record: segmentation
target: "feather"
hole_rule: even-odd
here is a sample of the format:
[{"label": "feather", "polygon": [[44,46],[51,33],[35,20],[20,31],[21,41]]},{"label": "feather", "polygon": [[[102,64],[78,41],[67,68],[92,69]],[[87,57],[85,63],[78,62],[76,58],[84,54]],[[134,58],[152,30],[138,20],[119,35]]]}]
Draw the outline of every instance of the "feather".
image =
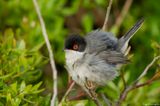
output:
[{"label": "feather", "polygon": [[116,49],[117,43],[117,39],[112,33],[108,32],[104,32],[100,30],[97,30],[93,31],[90,33],[85,37],[87,43],[86,52],[91,53],[95,52],[99,52],[104,51],[108,49]]},{"label": "feather", "polygon": [[128,59],[124,56],[125,55],[120,52],[114,51],[104,51],[102,52],[101,52],[97,55],[102,59],[103,59],[109,64],[117,65],[118,64],[124,64],[128,62]]},{"label": "feather", "polygon": [[125,54],[125,53],[128,48],[128,43],[133,36],[138,30],[138,28],[139,30],[142,25],[144,21],[143,17],[142,19],[141,19],[134,24],[136,25],[132,25],[134,26],[123,36],[118,40],[118,48],[117,49],[123,53]]}]

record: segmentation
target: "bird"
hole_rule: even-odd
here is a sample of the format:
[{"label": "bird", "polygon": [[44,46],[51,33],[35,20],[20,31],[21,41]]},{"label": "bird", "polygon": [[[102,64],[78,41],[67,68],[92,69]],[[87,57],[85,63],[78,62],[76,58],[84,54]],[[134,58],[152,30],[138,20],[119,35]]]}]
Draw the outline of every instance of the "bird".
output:
[{"label": "bird", "polygon": [[142,18],[136,22],[127,33],[122,36],[122,37],[118,38],[110,32],[106,32],[100,29],[94,30],[90,32],[85,36],[82,36],[78,34],[74,34],[70,36],[68,36],[65,40],[64,46],[65,56],[66,68],[73,81],[74,81],[83,88],[83,89],[92,99],[96,98],[96,94],[95,91],[99,86],[103,86],[107,84],[107,82],[111,81],[118,76],[118,71],[123,64],[127,64],[129,60],[128,59],[126,55],[128,54],[129,48],[130,48],[128,44],[130,40],[133,36],[140,28],[145,20]]}]

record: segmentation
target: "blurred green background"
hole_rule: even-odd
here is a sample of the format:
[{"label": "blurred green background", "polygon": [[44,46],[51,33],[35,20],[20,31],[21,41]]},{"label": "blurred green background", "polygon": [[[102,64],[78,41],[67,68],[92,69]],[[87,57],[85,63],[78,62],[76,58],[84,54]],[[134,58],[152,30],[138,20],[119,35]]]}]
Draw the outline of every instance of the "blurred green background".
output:
[{"label": "blurred green background", "polygon": [[[40,25],[32,0],[0,0],[0,106],[29,106],[27,105],[36,106],[49,106],[52,93],[52,74],[49,63],[49,58],[46,46],[42,34]],[[64,67],[64,52],[62,51],[65,38],[70,34],[75,33],[79,33],[84,36],[89,32],[94,29],[102,28],[108,3],[108,0],[38,0],[41,12],[45,22],[48,35],[51,43],[58,72],[58,93],[59,101],[65,92],[68,80],[67,72]],[[131,52],[131,63],[127,65],[122,69],[125,74],[125,79],[127,80],[127,84],[131,84],[139,75],[143,71],[145,67],[156,55],[160,55],[160,7],[159,5],[160,1],[146,0],[113,0],[113,2],[108,25],[108,31],[110,31],[119,37],[129,30],[136,21],[142,17],[144,17],[145,21],[143,25],[133,38],[130,43],[132,47]],[[123,105],[129,104],[138,106],[146,104],[160,104],[160,81],[158,80],[149,85],[129,93],[126,100]],[[118,77],[112,82],[97,91],[104,92],[111,101],[116,101],[123,87],[122,80]],[[85,98],[84,99],[63,103],[67,106],[75,105],[77,104],[89,106],[90,105],[94,105],[92,101]],[[127,13],[122,20],[122,23],[118,24],[117,21],[126,2],[132,2],[129,11],[125,10]],[[149,71],[146,77],[141,81],[143,82],[151,78],[157,70],[160,70],[157,62]]]}]

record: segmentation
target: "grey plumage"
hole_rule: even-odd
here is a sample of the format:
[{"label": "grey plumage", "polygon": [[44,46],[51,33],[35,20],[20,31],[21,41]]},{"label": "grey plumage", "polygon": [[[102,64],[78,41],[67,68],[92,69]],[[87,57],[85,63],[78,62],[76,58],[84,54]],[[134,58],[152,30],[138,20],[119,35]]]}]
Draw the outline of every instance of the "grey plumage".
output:
[{"label": "grey plumage", "polygon": [[115,49],[117,45],[117,41],[118,41],[117,39],[112,33],[108,32],[104,32],[100,30],[96,30],[94,31],[93,31],[88,34],[87,35],[85,38],[87,43],[86,52],[90,53],[94,52],[98,52],[103,51],[109,49]]},{"label": "grey plumage", "polygon": [[118,48],[116,49],[120,50],[122,53],[126,53],[125,52],[127,49],[128,48],[128,44],[130,40],[133,36],[138,30],[141,26],[144,21],[143,17],[142,19],[141,19],[134,24],[136,25],[132,25],[134,26],[123,36],[118,40]]},{"label": "grey plumage", "polygon": [[114,49],[123,53],[127,50],[128,44],[130,40],[133,36],[138,30],[144,21],[143,17],[142,19],[141,19],[135,23],[131,29],[119,39],[118,39],[110,32],[105,32],[100,30],[96,30],[91,32],[88,34],[87,35],[85,38],[88,44],[87,46],[88,46],[87,48],[91,49],[87,51],[90,53],[91,53],[95,51],[102,51],[108,49]]},{"label": "grey plumage", "polygon": [[[66,66],[68,71],[70,75],[74,81],[85,89],[86,79],[96,85],[103,85],[107,83],[108,81],[112,80],[118,75],[117,71],[116,71],[119,65],[127,63],[127,58],[124,54],[128,47],[128,43],[131,38],[133,35],[140,27],[143,22],[143,19],[142,19],[136,23],[126,34],[119,39],[116,38],[112,33],[99,30],[92,31],[83,38],[79,36],[72,36],[73,39],[68,39],[65,44],[66,46],[65,45],[66,51],[65,49],[66,55],[65,53],[66,61]],[[73,50],[76,43],[76,47],[82,45],[84,51],[82,51],[78,49]],[[86,43],[81,43],[82,41]]]}]

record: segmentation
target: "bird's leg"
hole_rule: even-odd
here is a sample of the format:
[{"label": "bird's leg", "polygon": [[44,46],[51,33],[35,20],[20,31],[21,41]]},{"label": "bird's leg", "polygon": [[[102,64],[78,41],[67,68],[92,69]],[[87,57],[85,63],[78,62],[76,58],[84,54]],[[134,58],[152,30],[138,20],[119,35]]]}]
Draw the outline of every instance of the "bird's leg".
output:
[{"label": "bird's leg", "polygon": [[96,86],[92,81],[88,81],[86,78],[86,82],[85,86],[88,91],[89,95],[92,99],[96,99],[97,97],[97,95],[95,91],[95,86]]},{"label": "bird's leg", "polygon": [[102,106],[100,103],[100,102],[97,97],[97,95],[95,91],[96,86],[95,83],[92,82],[87,80],[86,78],[86,82],[85,87],[88,94],[95,103],[97,106]]},{"label": "bird's leg", "polygon": [[91,90],[95,88],[94,84],[93,83],[93,82],[87,80],[86,82],[86,86],[88,89],[92,89]]}]

